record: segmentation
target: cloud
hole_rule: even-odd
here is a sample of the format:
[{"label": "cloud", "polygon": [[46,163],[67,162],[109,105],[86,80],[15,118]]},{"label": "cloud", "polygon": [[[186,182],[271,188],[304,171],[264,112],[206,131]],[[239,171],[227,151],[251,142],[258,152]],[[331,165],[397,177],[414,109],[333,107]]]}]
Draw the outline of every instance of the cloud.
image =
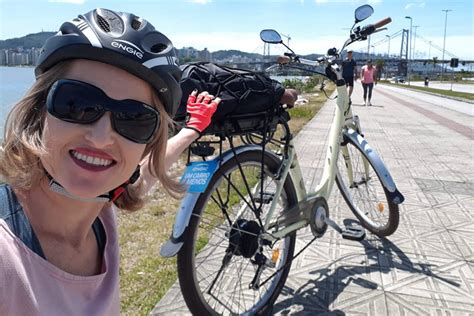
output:
[{"label": "cloud", "polygon": [[328,3],[328,0],[315,0],[315,3],[318,5],[320,5]]},{"label": "cloud", "polygon": [[85,0],[48,0],[48,2],[53,3],[63,3],[76,4],[81,5],[85,3]]},{"label": "cloud", "polygon": [[198,4],[202,4],[204,5],[212,2],[212,0],[188,0],[189,2]]},{"label": "cloud", "polygon": [[406,10],[408,10],[413,7],[415,7],[424,8],[426,4],[424,1],[418,1],[416,2],[408,3],[405,7]]}]

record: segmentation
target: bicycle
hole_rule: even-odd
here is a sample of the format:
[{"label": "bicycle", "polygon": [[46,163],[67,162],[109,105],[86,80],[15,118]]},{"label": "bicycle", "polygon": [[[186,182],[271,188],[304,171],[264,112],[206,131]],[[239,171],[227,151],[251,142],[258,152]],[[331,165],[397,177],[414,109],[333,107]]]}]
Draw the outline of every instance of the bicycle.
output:
[{"label": "bicycle", "polygon": [[[397,229],[399,222],[399,205],[404,199],[380,158],[363,137],[358,117],[353,115],[344,81],[339,67],[338,52],[335,48],[329,50],[327,56],[311,61],[299,57],[283,42],[277,31],[264,29],[260,35],[264,42],[285,45],[291,51],[278,59],[281,66],[297,68],[306,65],[311,66],[326,65],[326,70],[324,75],[336,82],[338,95],[336,109],[330,132],[322,179],[314,192],[306,192],[288,124],[290,117],[284,104],[269,113],[254,113],[231,120],[219,128],[222,132],[218,141],[198,141],[189,152],[202,157],[204,162],[196,162],[185,176],[191,185],[179,209],[170,239],[161,249],[161,255],[168,257],[178,254],[178,275],[182,293],[191,312],[198,315],[213,314],[268,314],[285,284],[293,259],[324,234],[329,226],[341,233],[344,238],[360,240],[365,236],[365,229],[359,226],[340,227],[330,219],[327,201],[335,182],[339,188],[345,200],[364,228],[379,236],[388,236]],[[364,28],[354,27],[373,13],[372,6],[364,5],[355,10],[355,22],[350,32],[350,36],[341,49],[354,42],[362,40],[390,22],[390,17]],[[310,225],[314,238],[294,256],[296,231]],[[234,146],[235,135],[242,137],[243,145]],[[205,161],[214,153],[215,145],[219,148],[217,158]],[[230,149],[223,151],[223,140],[228,140]]]}]

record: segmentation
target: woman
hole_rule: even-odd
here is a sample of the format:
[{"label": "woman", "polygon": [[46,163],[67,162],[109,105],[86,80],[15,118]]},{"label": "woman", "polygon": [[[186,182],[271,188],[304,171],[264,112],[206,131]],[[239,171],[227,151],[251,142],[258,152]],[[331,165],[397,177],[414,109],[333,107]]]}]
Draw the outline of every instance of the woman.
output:
[{"label": "woman", "polygon": [[35,71],[36,81],[26,95],[14,107],[7,120],[3,142],[0,152],[0,177],[8,183],[0,186],[0,315],[119,315],[119,257],[115,213],[116,207],[128,210],[137,210],[142,206],[144,194],[158,179],[172,195],[182,190],[180,185],[166,175],[166,171],[188,145],[193,142],[206,127],[220,100],[205,93],[192,93],[188,100],[189,120],[186,127],[168,141],[168,126],[180,100],[181,94],[179,83],[180,74],[172,43],[148,22],[132,14],[97,9],[63,24],[59,33],[47,40]]},{"label": "woman", "polygon": [[367,64],[362,67],[361,70],[360,76],[364,92],[364,105],[372,106],[371,101],[371,100],[374,83],[377,84],[376,79],[377,72],[376,68],[372,65],[372,60],[368,59],[370,60],[367,60]]}]

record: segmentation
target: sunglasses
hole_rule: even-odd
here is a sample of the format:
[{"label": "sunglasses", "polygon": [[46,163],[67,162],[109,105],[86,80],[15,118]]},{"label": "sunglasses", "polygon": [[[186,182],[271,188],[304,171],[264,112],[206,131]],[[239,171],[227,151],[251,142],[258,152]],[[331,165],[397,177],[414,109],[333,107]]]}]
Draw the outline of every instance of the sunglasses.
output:
[{"label": "sunglasses", "polygon": [[159,112],[151,106],[136,100],[116,100],[109,97],[100,89],[90,84],[76,80],[66,79],[60,79],[53,84],[49,90],[46,103],[48,112],[55,117],[63,121],[79,124],[90,124],[100,119],[107,111],[111,112],[111,123],[114,130],[120,135],[134,142],[144,144],[149,143],[153,137],[159,125]]}]

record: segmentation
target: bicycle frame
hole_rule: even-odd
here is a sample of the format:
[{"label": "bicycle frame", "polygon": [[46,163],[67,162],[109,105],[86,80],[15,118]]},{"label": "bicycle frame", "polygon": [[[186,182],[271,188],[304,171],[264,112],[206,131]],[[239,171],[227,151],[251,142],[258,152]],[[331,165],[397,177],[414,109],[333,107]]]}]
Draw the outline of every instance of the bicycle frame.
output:
[{"label": "bicycle frame", "polygon": [[[286,178],[289,174],[296,186],[299,205],[287,211],[289,213],[299,213],[296,215],[286,215],[294,218],[282,229],[271,234],[265,234],[263,238],[273,241],[282,238],[290,233],[306,226],[309,224],[309,219],[301,215],[301,204],[305,201],[312,201],[320,197],[328,200],[335,182],[337,167],[337,163],[343,128],[348,120],[352,126],[352,112],[349,105],[349,101],[346,86],[337,86],[338,97],[336,104],[337,104],[329,136],[329,141],[326,152],[326,157],[322,177],[314,192],[307,192],[305,188],[299,163],[296,157],[295,148],[292,140],[290,140],[288,155],[284,157],[282,162],[283,166],[280,176],[280,180],[276,186],[275,196],[280,196]],[[273,199],[264,226],[264,231],[267,231],[273,225],[278,225],[270,221],[277,206],[278,199]]]}]

